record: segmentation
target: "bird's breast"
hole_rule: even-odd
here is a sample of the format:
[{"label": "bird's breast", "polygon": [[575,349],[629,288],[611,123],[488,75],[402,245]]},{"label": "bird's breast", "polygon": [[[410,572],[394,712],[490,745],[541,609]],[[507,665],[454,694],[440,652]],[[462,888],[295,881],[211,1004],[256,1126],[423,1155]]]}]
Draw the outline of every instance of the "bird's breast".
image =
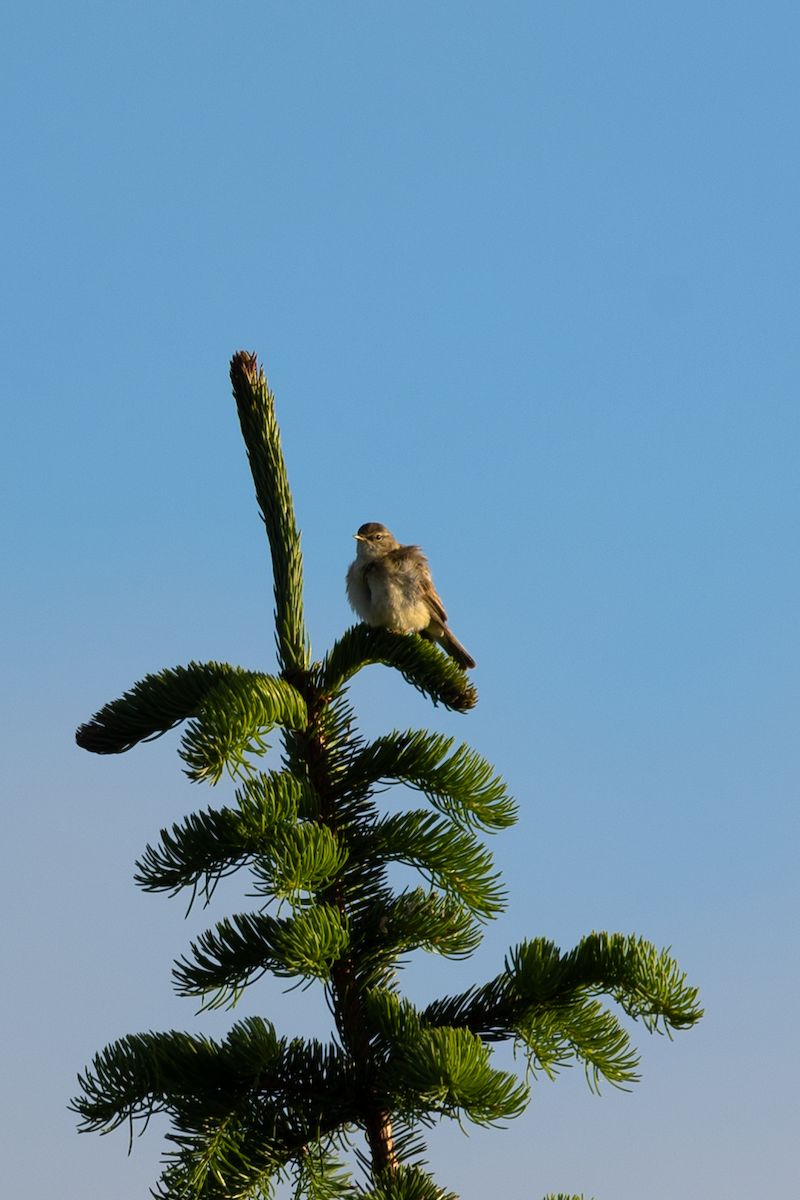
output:
[{"label": "bird's breast", "polygon": [[430,620],[430,613],[417,579],[405,571],[394,569],[393,564],[374,562],[361,568],[357,562],[351,566],[347,579],[348,598],[354,610],[367,624],[408,632],[418,632],[427,628]]}]

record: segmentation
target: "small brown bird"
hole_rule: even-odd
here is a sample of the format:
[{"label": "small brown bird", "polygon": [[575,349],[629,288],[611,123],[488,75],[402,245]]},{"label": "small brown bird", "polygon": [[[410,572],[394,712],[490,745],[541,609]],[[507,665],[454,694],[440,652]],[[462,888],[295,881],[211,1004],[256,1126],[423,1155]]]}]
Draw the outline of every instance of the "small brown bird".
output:
[{"label": "small brown bird", "polygon": [[418,545],[400,545],[389,530],[381,523],[369,522],[362,525],[354,536],[358,543],[357,556],[347,572],[347,595],[351,607],[366,624],[407,633],[416,632],[437,643],[465,670],[475,667],[476,663],[447,627],[447,615],[433,584],[427,559]]}]

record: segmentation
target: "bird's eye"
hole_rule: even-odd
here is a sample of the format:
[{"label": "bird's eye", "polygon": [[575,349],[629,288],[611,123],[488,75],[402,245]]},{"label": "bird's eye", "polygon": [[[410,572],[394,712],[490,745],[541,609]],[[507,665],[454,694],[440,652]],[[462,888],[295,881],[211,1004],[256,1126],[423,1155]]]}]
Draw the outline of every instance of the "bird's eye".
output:
[{"label": "bird's eye", "polygon": [[383,535],[379,534],[376,534],[375,536],[375,540],[378,541],[380,541],[381,540]]}]

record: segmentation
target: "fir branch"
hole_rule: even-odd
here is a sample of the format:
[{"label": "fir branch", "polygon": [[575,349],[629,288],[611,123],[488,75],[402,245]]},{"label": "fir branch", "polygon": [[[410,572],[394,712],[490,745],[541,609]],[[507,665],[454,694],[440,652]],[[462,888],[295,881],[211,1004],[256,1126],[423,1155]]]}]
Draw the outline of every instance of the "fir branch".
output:
[{"label": "fir branch", "polygon": [[187,764],[186,774],[195,782],[206,781],[216,784],[226,766],[232,776],[248,774],[252,769],[247,755],[262,755],[267,748],[262,734],[278,725],[291,730],[303,730],[309,720],[305,702],[299,692],[289,682],[258,673],[243,672],[219,685],[208,694],[197,717],[191,721],[183,737],[180,755]]},{"label": "fir branch", "polygon": [[213,931],[206,931],[191,946],[193,961],[185,958],[178,960],[173,974],[178,995],[203,996],[213,991],[215,997],[204,1008],[233,1007],[247,984],[267,971],[284,978],[296,976],[329,980],[331,963],[348,950],[349,934],[347,921],[336,907],[319,904],[289,918],[279,919],[261,912],[235,915],[218,923]]},{"label": "fir branch", "polygon": [[275,1139],[270,1141],[265,1131],[258,1140],[240,1126],[235,1117],[216,1122],[204,1135],[186,1135],[167,1133],[166,1140],[179,1148],[164,1155],[166,1166],[155,1189],[151,1189],[151,1195],[157,1200],[273,1200],[275,1185],[286,1178],[286,1165],[292,1154]]},{"label": "fir branch", "polygon": [[517,1044],[523,1048],[532,1074],[542,1070],[551,1078],[574,1058],[583,1064],[590,1089],[599,1094],[601,1077],[616,1087],[638,1082],[639,1056],[631,1046],[628,1032],[623,1029],[616,1017],[597,1000],[576,996],[571,1003],[532,1012],[520,1022],[516,1031]]},{"label": "fir branch", "polygon": [[527,1106],[529,1095],[527,1087],[519,1083],[513,1074],[490,1067],[491,1049],[466,1029],[443,1028],[422,1029],[414,1039],[391,1055],[386,1067],[379,1077],[380,1085],[393,1097],[393,1107],[406,1117],[432,1113],[458,1119],[463,1115],[474,1124],[490,1125],[519,1116]]},{"label": "fir branch", "polygon": [[194,888],[204,879],[202,890],[209,899],[219,879],[240,869],[257,851],[260,839],[243,834],[239,816],[233,809],[209,810],[188,815],[181,824],[173,824],[172,830],[161,829],[161,844],[155,847],[148,844],[142,857],[136,864],[135,882],[147,892],[166,891],[173,895],[186,886]]},{"label": "fir branch", "polygon": [[369,744],[355,756],[347,771],[345,782],[352,785],[373,785],[381,781],[397,781],[424,793],[434,807],[466,826],[478,826],[490,830],[506,828],[516,821],[517,808],[502,779],[494,774],[494,768],[464,743],[448,758],[455,739],[425,730],[394,732]]},{"label": "fir branch", "polygon": [[482,987],[431,1004],[424,1015],[433,1024],[462,1025],[490,1039],[499,1041],[514,1035],[520,1023],[540,1010],[561,1008],[596,994],[610,995],[631,1017],[642,1019],[648,1029],[691,1027],[703,1014],[697,1003],[697,989],[689,987],[666,950],[660,952],[644,940],[617,934],[591,934],[565,956],[547,939],[525,941],[507,956],[505,972]]},{"label": "fir branch", "polygon": [[456,1194],[444,1191],[429,1174],[416,1164],[408,1166],[397,1166],[393,1170],[373,1176],[373,1187],[367,1190],[359,1189],[358,1196],[362,1200],[458,1200]]},{"label": "fir branch", "polygon": [[579,1197],[578,1195],[562,1193],[554,1194],[549,1192],[542,1200],[585,1200],[582,1193]]},{"label": "fir branch", "polygon": [[440,703],[449,709],[465,713],[477,704],[477,691],[464,672],[434,644],[415,634],[404,634],[360,624],[352,627],[336,642],[322,664],[319,674],[319,684],[323,692],[334,692],[364,666],[374,663],[381,663],[399,670],[406,680],[436,704]]},{"label": "fir branch", "polygon": [[268,852],[281,828],[293,828],[300,816],[308,816],[318,811],[318,798],[309,784],[284,771],[267,773],[246,781],[236,793],[238,808],[211,809],[188,815],[180,825],[174,823],[171,831],[161,829],[161,844],[155,848],[148,845],[141,861],[137,862],[136,882],[146,891],[175,893],[184,887],[200,888],[209,897],[219,879],[249,863],[257,856]]},{"label": "fir branch", "polygon": [[271,899],[288,900],[294,904],[301,904],[304,895],[310,895],[331,886],[346,866],[348,859],[348,846],[327,827],[321,824],[305,823],[276,830],[268,851],[254,861],[252,868],[256,880],[255,893]]},{"label": "fir branch", "polygon": [[364,948],[365,956],[369,957],[372,941],[376,943],[382,955],[391,955],[392,960],[418,949],[455,959],[468,958],[482,941],[482,933],[469,908],[452,896],[418,888],[402,892],[388,903],[384,903],[361,924],[360,929],[365,941]]},{"label": "fir branch", "polygon": [[307,669],[310,661],[310,647],[303,614],[303,569],[301,547],[274,408],[274,397],[254,354],[239,352],[232,358],[230,376],[257,497],[269,540],[273,566],[276,615],[276,637],[279,659],[284,672],[292,676]]},{"label": "fir branch", "polygon": [[123,753],[138,743],[161,735],[188,718],[198,716],[206,699],[218,686],[233,679],[251,677],[250,673],[223,663],[210,662],[201,664],[192,662],[186,667],[178,667],[147,676],[119,699],[106,705],[76,731],[76,744],[89,751],[99,754]]},{"label": "fir branch", "polygon": [[[351,1069],[337,1047],[281,1040],[270,1074],[261,1074],[252,1086],[242,1088],[235,1104],[208,1119],[203,1119],[204,1100],[191,1096],[174,1117],[177,1131],[166,1136],[178,1149],[167,1156],[172,1161],[163,1175],[158,1195],[167,1200],[183,1200],[187,1195],[205,1200],[265,1200],[274,1181],[287,1178],[291,1162],[302,1164],[309,1155],[330,1155],[330,1147],[354,1118],[356,1090]],[[254,1017],[234,1027],[223,1049],[234,1067],[238,1056],[248,1063],[254,1038],[258,1043],[262,1021]]]},{"label": "fir branch", "polygon": [[689,988],[666,951],[659,952],[649,943],[622,935],[592,934],[564,957],[553,944],[543,939],[523,943],[507,957],[505,972],[483,987],[429,1005],[422,1016],[433,1025],[466,1027],[488,1041],[515,1040],[526,1049],[531,1068],[552,1074],[573,1057],[584,1063],[590,1085],[596,1088],[601,1076],[616,1085],[636,1081],[637,1058],[616,1018],[593,999],[604,994],[618,1003],[629,1016],[642,1019],[648,1030],[689,1027],[701,1018],[702,1010],[696,1005],[697,989]]},{"label": "fir branch", "polygon": [[270,1159],[278,1149],[283,1151],[282,1161],[311,1141],[326,1138],[337,1129],[354,1123],[358,1116],[358,1091],[353,1069],[343,1052],[334,1045],[278,1039],[271,1024],[255,1016],[234,1025],[224,1042],[180,1032],[132,1034],[111,1045],[93,1059],[92,1069],[79,1078],[83,1093],[70,1106],[82,1117],[82,1129],[107,1132],[128,1121],[147,1120],[152,1114],[165,1111],[172,1115],[177,1132],[172,1141],[191,1140],[195,1150],[214,1141],[216,1129],[232,1128],[255,1148],[264,1143]]},{"label": "fir branch", "polygon": [[504,908],[505,893],[498,883],[499,874],[492,871],[493,857],[471,832],[422,810],[413,810],[382,818],[376,824],[369,838],[355,852],[359,858],[373,856],[379,860],[400,862],[415,867],[480,919],[489,919]]},{"label": "fir branch", "polygon": [[553,946],[542,939],[523,942],[507,959],[506,968],[523,995],[533,997],[539,992],[548,973],[557,987],[559,974],[562,988],[590,988],[595,993],[609,994],[631,1018],[640,1019],[650,1031],[689,1028],[702,1018],[703,1011],[697,1003],[698,989],[687,985],[686,978],[666,949],[660,951],[644,939],[619,934],[593,933],[581,940],[575,949],[554,964]]},{"label": "fir branch", "polygon": [[281,1046],[270,1023],[259,1021],[258,1036],[248,1038],[253,1056],[246,1063],[240,1055],[226,1054],[226,1048],[205,1037],[178,1032],[129,1035],[107,1047],[93,1059],[92,1070],[78,1077],[84,1094],[72,1101],[71,1108],[82,1117],[82,1129],[109,1132],[126,1121],[147,1118],[157,1112],[170,1110],[181,1105],[186,1097],[216,1094],[219,1098],[210,1115],[228,1114],[231,1107],[231,1097],[240,1095],[242,1085],[252,1084],[261,1072],[273,1073],[280,1059]]},{"label": "fir branch", "polygon": [[384,1064],[378,1076],[378,1085],[392,1100],[393,1107],[407,1119],[428,1119],[433,1113],[457,1118],[462,1114],[475,1124],[490,1124],[519,1115],[528,1103],[528,1089],[508,1073],[496,1070],[490,1066],[491,1050],[470,1030],[444,1027],[432,1028],[407,999],[401,999],[388,989],[376,989],[368,995],[368,1012],[380,1035],[377,1045],[382,1054]]},{"label": "fir branch", "polygon": [[306,1148],[305,1153],[297,1157],[293,1165],[293,1182],[296,1196],[303,1196],[311,1200],[341,1200],[345,1197],[353,1198],[355,1191],[351,1172],[343,1166],[330,1147],[317,1144]]}]

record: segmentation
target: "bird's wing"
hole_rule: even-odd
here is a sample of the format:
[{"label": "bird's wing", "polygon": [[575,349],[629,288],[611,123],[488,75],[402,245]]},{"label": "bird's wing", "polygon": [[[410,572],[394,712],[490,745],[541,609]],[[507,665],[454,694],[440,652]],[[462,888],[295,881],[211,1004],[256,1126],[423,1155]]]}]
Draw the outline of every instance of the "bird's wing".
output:
[{"label": "bird's wing", "polygon": [[434,588],[427,559],[418,545],[401,545],[387,556],[397,573],[406,577],[410,589],[422,596],[434,620],[446,626],[447,616],[440,598]]},{"label": "bird's wing", "polygon": [[445,627],[447,623],[447,615],[441,600],[434,587],[429,572],[423,583],[422,589],[425,601],[433,617]]}]

